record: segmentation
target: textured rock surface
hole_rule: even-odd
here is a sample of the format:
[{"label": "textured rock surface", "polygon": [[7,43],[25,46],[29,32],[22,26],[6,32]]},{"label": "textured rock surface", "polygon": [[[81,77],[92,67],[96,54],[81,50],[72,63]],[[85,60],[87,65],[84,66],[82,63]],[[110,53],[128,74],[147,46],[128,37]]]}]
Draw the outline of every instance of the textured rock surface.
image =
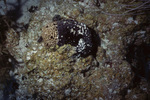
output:
[{"label": "textured rock surface", "polygon": [[55,22],[51,23],[48,23],[44,28],[43,26],[42,32],[42,36],[45,46],[47,46],[49,48],[55,46],[58,42],[58,34],[57,23]]},{"label": "textured rock surface", "polygon": [[[58,1],[51,0],[53,1],[46,1],[41,4],[41,9],[35,12],[31,20],[27,31],[20,32],[20,37],[16,34],[12,35],[14,31],[8,30],[7,33],[7,42],[6,46],[10,53],[19,63],[12,72],[10,70],[10,75],[16,80],[18,88],[15,91],[16,99],[21,99],[25,98],[32,99],[52,99],[56,100],[61,99],[85,99],[89,100],[93,99],[98,100],[118,100],[122,99],[137,100],[143,98],[148,99],[150,94],[149,85],[145,79],[137,77],[134,69],[137,65],[136,60],[136,54],[132,59],[130,55],[132,54],[129,48],[132,43],[136,46],[138,46],[143,43],[141,40],[145,43],[149,43],[149,38],[145,35],[149,36],[149,30],[146,26],[142,27],[148,22],[147,15],[140,15],[136,17],[130,14],[126,15],[126,13],[120,14],[125,11],[125,6],[115,6],[122,4],[129,4],[123,0],[119,1],[112,1],[110,0],[106,2],[98,0],[67,0],[63,1],[57,0]],[[91,55],[84,58],[82,57],[76,58],[75,62],[71,57],[76,51],[75,47],[69,44],[66,44],[60,47],[56,46],[55,49],[47,48],[45,47],[44,42],[38,43],[37,41],[41,35],[43,31],[42,30],[48,23],[52,23],[52,20],[55,15],[61,15],[65,19],[73,19],[88,26],[96,31],[98,35],[102,38],[99,40],[93,36],[92,38],[94,38],[96,45],[99,45],[96,54],[96,58]],[[50,32],[49,30],[43,32]],[[139,83],[135,85],[136,81]],[[18,36],[19,39],[14,37]],[[53,27],[52,30],[56,30]]]}]

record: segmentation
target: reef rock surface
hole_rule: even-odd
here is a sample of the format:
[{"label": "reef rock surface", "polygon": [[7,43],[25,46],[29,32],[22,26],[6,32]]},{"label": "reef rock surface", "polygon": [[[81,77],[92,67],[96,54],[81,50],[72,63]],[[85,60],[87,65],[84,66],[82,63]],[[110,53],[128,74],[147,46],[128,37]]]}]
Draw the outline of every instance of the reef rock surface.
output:
[{"label": "reef rock surface", "polygon": [[[121,4],[128,4],[123,0],[119,1],[119,0],[114,1],[109,0],[106,2],[103,0],[55,0],[45,0],[41,2],[40,9],[34,13],[30,21],[27,31],[21,31],[19,37],[17,34],[12,35],[12,31],[8,29],[7,36],[7,42],[6,46],[12,56],[19,62],[12,72],[10,70],[10,75],[17,81],[18,87],[15,91],[16,99],[43,99],[56,100],[63,99],[96,100],[118,100],[122,99],[137,100],[137,98],[148,98],[149,93],[148,84],[145,80],[141,80],[139,83],[141,87],[140,88],[132,87],[133,82],[135,79],[135,73],[132,66],[137,62],[130,63],[127,56],[128,52],[127,48],[134,40],[135,34],[139,34],[141,37],[136,38],[140,41],[136,41],[135,45],[139,45],[141,44],[140,40],[147,41],[143,34],[147,34],[146,28],[139,28],[140,26],[148,21],[146,15],[140,15],[135,18],[130,14],[119,14],[126,10],[125,9],[124,6],[118,6]],[[101,38],[99,39],[94,36],[91,38],[96,41],[92,44],[97,46],[97,50],[93,51],[95,55],[90,54],[85,57],[78,57],[72,60],[72,55],[79,51],[76,46],[66,43],[61,46],[57,45],[53,48],[49,47],[53,44],[58,44],[58,37],[56,36],[58,31],[54,24],[55,24],[52,20],[55,15],[61,15],[65,19],[72,19],[84,24],[95,31],[97,35]],[[44,33],[44,42],[37,42],[42,34],[43,30],[42,30],[46,25],[50,25],[53,24],[48,30],[43,32],[48,32],[48,37]],[[54,37],[49,36],[49,32],[52,32],[53,29],[54,34],[52,34]],[[77,46],[81,43],[79,41],[75,41]],[[53,39],[53,42],[48,40]],[[86,45],[80,45],[81,47]],[[92,40],[90,39],[88,42]],[[81,33],[77,32],[79,34]]]}]

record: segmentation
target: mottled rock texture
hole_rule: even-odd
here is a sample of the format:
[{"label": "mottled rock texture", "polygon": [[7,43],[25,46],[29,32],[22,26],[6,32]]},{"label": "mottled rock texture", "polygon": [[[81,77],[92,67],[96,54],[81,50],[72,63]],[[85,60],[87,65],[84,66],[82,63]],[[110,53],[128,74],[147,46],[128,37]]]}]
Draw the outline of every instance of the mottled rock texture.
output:
[{"label": "mottled rock texture", "polygon": [[[19,39],[14,40],[11,31],[7,31],[7,42],[6,47],[9,51],[14,57],[18,61],[24,62],[20,64],[11,72],[11,76],[17,81],[18,85],[18,89],[15,90],[16,98],[41,99],[50,99],[54,100],[63,99],[77,99],[81,100],[85,99],[90,100],[119,100],[123,99],[132,100],[139,100],[143,98],[148,99],[150,91],[149,88],[149,84],[145,78],[145,74],[140,72],[140,67],[136,65],[144,65],[146,63],[140,58],[142,54],[141,52],[145,51],[144,46],[149,47],[148,45],[141,46],[142,43],[149,44],[150,42],[149,36],[149,32],[148,24],[149,20],[148,18],[149,14],[145,14],[145,13],[141,15],[139,9],[133,10],[128,11],[127,5],[135,5],[143,3],[141,2],[133,2],[121,0],[110,0],[106,1],[102,0],[67,0],[63,1],[57,0],[58,1],[51,0],[49,1],[44,1],[41,4],[41,8],[33,14],[33,16],[29,24],[28,30],[20,33]],[[63,43],[63,41],[59,42],[61,35],[59,34],[65,33],[64,29],[66,29],[69,25],[69,33],[74,32],[71,27],[75,26],[76,35],[80,35],[84,34],[82,38],[86,35],[85,30],[91,29],[95,31],[98,35],[98,36],[92,34],[92,38],[87,41],[94,41],[92,45],[98,48],[92,51],[96,54],[93,56],[91,54],[85,57],[79,57],[72,60],[72,55],[79,51],[77,46],[80,44],[80,38],[75,41],[75,45],[73,45],[66,40],[67,42]],[[76,20],[79,24],[71,26],[73,22],[66,24],[59,29],[58,26],[63,25],[64,21],[60,21],[59,23],[56,23],[57,19],[61,20],[64,19],[71,19]],[[81,33],[77,28],[85,25],[89,29],[85,28]],[[42,34],[44,42],[38,43],[37,41]],[[149,61],[149,56],[144,56],[146,60],[147,65]],[[52,44],[60,44],[60,46],[56,45],[55,48],[51,48]],[[58,16],[54,18],[52,18],[56,15],[61,15],[62,19]],[[149,52],[144,52],[145,55],[149,55]],[[137,7],[132,6],[133,9]],[[17,41],[14,43],[10,41]],[[81,23],[85,23],[82,26]],[[47,24],[49,28],[47,30]],[[90,34],[87,36],[91,37]],[[137,11],[137,16],[135,15]],[[14,46],[10,48],[9,46]],[[100,38],[96,38],[99,36]],[[147,75],[149,75],[146,71]],[[87,42],[84,43],[88,44]]]}]

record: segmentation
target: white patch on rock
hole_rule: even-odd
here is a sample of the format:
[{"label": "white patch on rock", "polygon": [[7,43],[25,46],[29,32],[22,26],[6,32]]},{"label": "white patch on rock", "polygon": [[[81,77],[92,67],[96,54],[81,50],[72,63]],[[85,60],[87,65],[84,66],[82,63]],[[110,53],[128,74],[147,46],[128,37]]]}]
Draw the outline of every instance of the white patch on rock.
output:
[{"label": "white patch on rock", "polygon": [[71,90],[70,88],[65,90],[65,95],[68,96],[70,94]]},{"label": "white patch on rock", "polygon": [[41,77],[38,81],[39,83],[43,82],[43,79]]},{"label": "white patch on rock", "polygon": [[39,46],[40,51],[43,47],[44,46]]},{"label": "white patch on rock", "polygon": [[20,36],[19,44],[18,48],[19,47],[21,51],[21,54],[25,52],[27,49],[25,46],[26,46],[26,44],[25,40],[21,37]]},{"label": "white patch on rock", "polygon": [[138,22],[136,19],[134,22],[137,26]]},{"label": "white patch on rock", "polygon": [[66,22],[67,21],[62,22],[65,24]]},{"label": "white patch on rock", "polygon": [[145,34],[147,32],[145,31],[140,31],[141,34]]},{"label": "white patch on rock", "polygon": [[20,58],[15,60],[19,61],[17,62],[23,62],[23,59]]},{"label": "white patch on rock", "polygon": [[36,47],[33,47],[33,50],[36,50]]},{"label": "white patch on rock", "polygon": [[55,7],[51,5],[50,7],[50,11],[54,12]]},{"label": "white patch on rock", "polygon": [[131,24],[134,20],[133,21],[133,17],[129,17],[127,20],[127,23]]},{"label": "white patch on rock", "polygon": [[117,27],[120,25],[118,23],[113,23],[112,28],[113,30],[116,26]]},{"label": "white patch on rock", "polygon": [[26,60],[30,60],[31,58],[32,57],[28,56],[27,55]]},{"label": "white patch on rock", "polygon": [[104,38],[103,40],[102,38],[101,45],[103,48],[103,49],[107,49],[107,47],[110,43],[109,44],[110,41],[106,38]]},{"label": "white patch on rock", "polygon": [[103,9],[104,9],[105,5],[104,3],[100,3],[100,8]]}]

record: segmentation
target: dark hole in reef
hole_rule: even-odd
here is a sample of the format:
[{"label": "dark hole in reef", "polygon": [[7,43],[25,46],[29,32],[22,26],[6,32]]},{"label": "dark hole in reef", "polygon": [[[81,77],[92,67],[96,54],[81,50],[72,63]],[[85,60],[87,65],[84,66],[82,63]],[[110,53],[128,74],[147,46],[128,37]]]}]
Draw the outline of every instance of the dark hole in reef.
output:
[{"label": "dark hole in reef", "polygon": [[43,40],[42,36],[40,36],[37,41],[39,43],[41,43]]},{"label": "dark hole in reef", "polygon": [[[148,30],[147,29],[149,26],[149,21],[150,23],[149,16],[148,14],[147,18],[144,19],[143,23],[142,23],[138,25],[134,28],[133,29],[131,32],[131,34],[134,33],[135,33],[139,30],[146,30],[146,33],[141,38],[141,35],[137,34],[133,34],[131,39],[130,37],[129,40],[130,38],[130,43],[127,43],[126,46],[126,56],[125,54],[126,59],[124,60],[128,61],[131,66],[132,70],[135,74],[135,77],[140,78],[138,79],[144,78],[148,81],[150,82],[150,35]],[[128,41],[128,34],[127,33],[127,37],[125,41]],[[135,83],[137,84],[136,81]]]},{"label": "dark hole in reef", "polygon": [[22,80],[26,80],[27,78],[28,77],[22,76]]},{"label": "dark hole in reef", "polygon": [[89,68],[81,71],[81,73],[82,73],[85,78],[86,76],[86,72],[88,72],[91,68],[90,66]]},{"label": "dark hole in reef", "polygon": [[102,45],[101,44],[101,40],[99,34],[97,34],[95,30],[91,28],[89,28],[92,34],[92,39],[93,47],[91,51],[91,55],[93,55],[96,59],[96,55],[98,48],[98,46]]},{"label": "dark hole in reef", "polygon": [[142,43],[141,45],[137,46],[133,44],[130,44],[127,49],[126,60],[130,63],[132,71],[136,74],[135,75],[131,82],[130,83],[127,88],[125,88],[122,90],[121,90],[120,94],[122,95],[122,99],[120,100],[125,100],[125,95],[127,94],[127,90],[130,89],[132,89],[138,87],[140,85],[141,79],[145,78],[150,84],[150,51],[149,53],[150,49],[150,44]]},{"label": "dark hole in reef", "polygon": [[38,7],[36,6],[31,6],[30,9],[27,10],[31,13],[35,13],[33,12],[37,11]]},{"label": "dark hole in reef", "polygon": [[52,37],[51,35],[51,39],[54,39],[53,35]]},{"label": "dark hole in reef", "polygon": [[[120,95],[122,95],[122,99],[120,100],[125,100],[126,98],[126,96],[128,93],[129,88],[131,90],[139,88],[142,84],[140,83],[147,82],[147,84],[150,85],[150,33],[149,35],[150,30],[147,30],[147,27],[148,29],[150,24],[149,16],[148,14],[147,18],[143,19],[143,23],[136,25],[131,31],[126,33],[125,35],[124,45],[126,45],[125,49],[126,51],[125,57],[124,61],[125,60],[130,64],[132,72],[134,73],[134,76],[132,80],[128,86],[120,91]],[[142,31],[140,30],[144,30],[147,32],[144,34],[132,34],[135,33],[138,31]],[[141,92],[145,94],[147,99],[144,100],[149,100],[148,97],[149,99],[148,93],[141,89],[140,90]],[[147,89],[149,89],[149,86],[148,87],[146,86]]]},{"label": "dark hole in reef", "polygon": [[44,44],[47,46],[48,46],[48,43]]},{"label": "dark hole in reef", "polygon": [[36,92],[33,94],[33,98],[36,99],[39,94]]},{"label": "dark hole in reef", "polygon": [[60,15],[55,15],[52,19],[52,21],[58,21],[62,19]]},{"label": "dark hole in reef", "polygon": [[45,27],[48,28],[48,25]]},{"label": "dark hole in reef", "polygon": [[20,16],[21,18],[24,14],[23,13],[23,9],[22,11],[23,6],[27,3],[28,0],[14,0],[17,2],[15,3],[5,2],[8,4],[6,5],[12,6],[12,9],[7,10],[5,16],[7,16],[7,18],[9,18],[11,20],[12,24],[9,24],[11,28],[13,28],[17,33],[18,29],[22,31],[26,31],[28,29],[29,23],[27,23],[25,24],[24,22],[20,23],[16,22],[18,21],[19,18],[20,20]]},{"label": "dark hole in reef", "polygon": [[150,44],[142,43],[141,45],[137,46],[133,44],[129,45],[127,55],[126,53],[127,61],[131,64],[132,68],[132,69],[135,73],[137,78],[138,77],[143,77],[148,81],[150,81]]},{"label": "dark hole in reef", "polygon": [[[0,84],[2,84],[2,88],[0,90],[3,91],[2,94],[3,92],[2,96],[4,100],[6,100],[10,99],[9,95],[14,95],[16,90],[18,89],[19,85],[16,81],[16,78],[15,80],[14,75],[10,76],[9,73],[11,69],[12,72],[18,63],[16,59],[12,56],[5,46],[6,41],[7,37],[6,38],[6,33],[11,27],[8,26],[5,21],[7,21],[9,25],[10,23],[11,25],[11,20],[6,16],[4,16],[0,15],[0,49],[1,47],[0,54],[0,70],[5,73],[0,74]],[[11,61],[8,60],[12,59],[11,60]]]}]

